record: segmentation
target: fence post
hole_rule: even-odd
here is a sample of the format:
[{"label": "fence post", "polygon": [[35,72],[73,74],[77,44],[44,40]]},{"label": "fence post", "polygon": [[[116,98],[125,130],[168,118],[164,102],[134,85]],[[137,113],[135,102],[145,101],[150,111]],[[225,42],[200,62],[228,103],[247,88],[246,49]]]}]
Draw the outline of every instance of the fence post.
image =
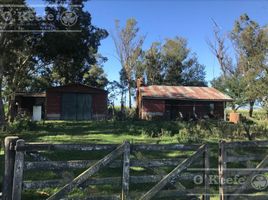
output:
[{"label": "fence post", "polygon": [[206,145],[204,151],[204,182],[205,190],[205,194],[204,194],[202,199],[205,200],[210,200],[210,191],[209,174],[210,167],[209,158],[209,147],[210,146]]},{"label": "fence post", "polygon": [[226,200],[227,198],[226,194],[225,193],[225,179],[226,173],[225,175],[226,169],[226,156],[225,141],[220,141],[219,146],[219,163],[218,161],[219,167],[218,166],[219,172],[219,190],[220,200]]},{"label": "fence post", "polygon": [[123,169],[122,186],[122,195],[121,199],[124,200],[128,200],[129,198],[129,176],[130,160],[130,144],[129,142],[125,142],[123,158]]},{"label": "fence post", "polygon": [[19,138],[16,136],[8,136],[10,137],[6,137],[4,141],[4,145],[5,163],[4,171],[3,184],[3,200],[12,200],[12,193],[13,179],[14,169],[15,155],[15,151],[14,147],[16,143],[16,142]]},{"label": "fence post", "polygon": [[[24,160],[24,151],[18,151],[16,150],[15,160],[14,169],[13,185],[12,196],[12,200],[21,200],[22,186],[23,178]],[[16,148],[19,147],[24,147],[25,143],[25,141],[21,139],[18,139],[16,143]]]}]

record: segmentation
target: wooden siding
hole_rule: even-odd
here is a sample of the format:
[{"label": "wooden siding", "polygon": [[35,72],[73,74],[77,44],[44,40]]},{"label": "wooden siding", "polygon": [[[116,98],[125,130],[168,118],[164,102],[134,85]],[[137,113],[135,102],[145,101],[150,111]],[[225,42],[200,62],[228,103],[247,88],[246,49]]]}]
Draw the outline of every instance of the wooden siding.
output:
[{"label": "wooden siding", "polygon": [[106,93],[99,93],[101,94],[96,94],[92,96],[92,100],[93,104],[92,103],[93,114],[93,118],[95,119],[102,118],[107,115],[107,106],[108,102],[107,95]]},{"label": "wooden siding", "polygon": [[164,116],[165,110],[165,101],[163,100],[155,100],[145,99],[143,100],[142,101],[142,117],[143,119],[158,118],[160,116]]},{"label": "wooden siding", "polygon": [[[224,117],[224,102],[204,101],[191,101],[169,100],[165,100],[147,99],[143,99],[142,102],[142,119],[150,119],[154,117],[155,116],[161,116],[166,119],[175,119],[180,118],[182,114],[183,119],[189,120],[190,118],[194,117],[194,113],[196,114],[198,118],[202,118],[211,114],[213,114],[214,117],[218,119],[223,119]],[[213,113],[211,113],[211,107],[213,104],[214,110],[213,108]]]},{"label": "wooden siding", "polygon": [[47,94],[46,107],[46,115],[47,119],[61,119],[62,107],[61,103],[62,101],[62,95],[67,93],[86,94],[90,94],[92,97],[92,118],[95,119],[102,119],[106,117],[107,113],[107,91],[100,89],[86,86],[79,84],[73,84],[69,85],[52,88],[47,89],[46,96]]},{"label": "wooden siding", "polygon": [[16,108],[16,114],[22,113],[25,112],[31,117],[33,113],[33,106],[42,106],[42,118],[44,117],[45,107],[45,97],[39,97],[23,96],[19,96],[19,95],[15,97],[15,101],[17,104],[15,110]]}]

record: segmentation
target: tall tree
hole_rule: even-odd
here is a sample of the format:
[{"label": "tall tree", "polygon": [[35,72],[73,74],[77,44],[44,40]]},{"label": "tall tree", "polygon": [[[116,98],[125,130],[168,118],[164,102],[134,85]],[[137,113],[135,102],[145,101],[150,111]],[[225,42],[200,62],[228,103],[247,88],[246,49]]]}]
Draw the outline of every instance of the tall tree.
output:
[{"label": "tall tree", "polygon": [[[8,114],[9,121],[14,121],[15,101],[15,93],[20,90],[23,90],[26,86],[31,77],[35,70],[35,66],[36,58],[34,57],[35,53],[35,47],[37,42],[39,41],[40,35],[39,33],[35,33],[31,31],[21,32],[21,30],[28,30],[37,29],[40,24],[32,22],[30,25],[25,26],[21,19],[15,16],[10,16],[9,20],[5,18],[1,28],[4,30],[1,34],[0,38],[1,42],[0,46],[1,52],[0,58],[1,62],[1,83],[4,79],[6,85],[5,86],[5,93],[6,93],[9,105]],[[20,11],[26,13],[31,13],[34,17],[35,13],[34,10],[26,5],[24,0],[18,1],[6,1],[6,3],[16,5],[20,5]],[[13,14],[14,8],[9,6],[5,7],[1,7],[2,11],[12,12]],[[1,115],[3,119],[4,114],[1,114]],[[11,31],[13,32],[6,32]],[[2,85],[1,90],[2,92]]]},{"label": "tall tree", "polygon": [[162,57],[163,65],[165,72],[165,74],[164,83],[168,85],[178,85],[182,84],[183,81],[182,72],[184,69],[190,50],[187,46],[187,40],[183,38],[177,37],[174,39],[167,39],[162,49]]},{"label": "tall tree", "polygon": [[229,103],[233,111],[236,112],[240,107],[245,106],[248,102],[245,92],[246,82],[243,76],[243,74],[242,76],[238,70],[230,75],[226,76],[222,75],[220,77],[216,78],[211,81],[211,85],[215,88],[224,93],[229,95],[233,100],[233,101]]},{"label": "tall tree", "polygon": [[158,43],[153,43],[150,48],[150,49],[145,52],[145,57],[143,62],[145,67],[145,77],[148,85],[156,84],[175,85],[206,86],[205,75],[205,67],[199,63],[196,55],[190,51],[190,50],[187,46],[187,40],[178,36],[173,39],[167,39],[164,44]]},{"label": "tall tree", "polygon": [[[264,29],[255,22],[250,19],[247,14],[243,14],[235,23],[234,27],[228,38],[222,35],[219,28],[216,23],[214,28],[215,44],[209,41],[209,45],[212,51],[217,58],[221,67],[223,73],[220,77],[212,82],[212,84],[230,95],[235,100],[232,106],[236,111],[234,104],[238,107],[245,105],[246,101],[250,105],[249,116],[252,116],[254,103],[264,95],[261,88],[264,84],[264,80],[267,75],[265,68],[267,65],[266,61],[267,57],[268,41],[267,33],[265,33]],[[233,56],[236,60],[233,59],[228,55],[225,41],[228,39],[233,43],[235,56]]]},{"label": "tall tree", "polygon": [[186,65],[183,70],[182,73],[182,85],[191,86],[206,86],[207,84],[207,82],[205,80],[206,73],[205,72],[205,66],[199,63],[197,58],[196,55],[194,55],[184,64]]},{"label": "tall tree", "polygon": [[106,74],[104,73],[103,66],[103,62],[106,62],[107,59],[100,56],[99,55],[98,62],[94,65],[92,65],[88,72],[85,73],[83,77],[83,82],[84,84],[99,88],[104,88],[107,86],[108,82],[108,80]]},{"label": "tall tree", "polygon": [[212,86],[230,96],[234,101],[230,103],[232,110],[236,112],[239,108],[247,104],[247,98],[245,92],[246,83],[242,74],[238,71],[237,63],[233,61],[233,58],[229,55],[228,50],[226,43],[227,39],[229,39],[226,34],[222,33],[219,26],[213,20],[214,24],[213,31],[214,37],[214,41],[207,41],[210,49],[217,59],[222,73],[219,77],[212,80],[211,82]]},{"label": "tall tree", "polygon": [[132,91],[133,85],[134,71],[139,63],[138,62],[139,58],[142,54],[142,47],[145,37],[143,36],[139,36],[139,29],[137,26],[137,22],[136,20],[132,18],[127,20],[125,27],[121,28],[118,19],[115,23],[116,34],[112,36],[115,44],[117,55],[122,67],[122,71],[124,74],[123,78],[126,78],[126,81],[128,85],[128,92],[129,108],[133,107],[132,106]]},{"label": "tall tree", "polygon": [[255,83],[262,78],[264,66],[267,65],[267,53],[268,43],[267,34],[263,28],[256,22],[250,19],[247,14],[240,15],[240,19],[236,21],[233,29],[231,33],[231,37],[239,58],[238,65],[239,70],[244,76],[247,82],[246,92],[250,107],[249,116],[252,117],[254,102],[259,98],[261,94],[258,88],[259,84]]},{"label": "tall tree", "polygon": [[[90,13],[84,10],[84,2],[87,0],[47,0],[48,3],[54,4],[59,4],[56,6],[50,6],[50,4],[46,7],[46,12],[52,13],[56,16],[59,16],[63,13],[70,13],[74,16],[66,16],[66,20],[70,22],[77,20],[77,22],[69,26],[63,23],[62,22],[62,18],[57,18],[53,23],[49,22],[49,24],[44,23],[43,26],[47,28],[47,25],[54,30],[65,30],[65,32],[58,32],[54,34],[50,33],[44,33],[40,46],[40,57],[43,63],[47,67],[46,71],[54,77],[54,84],[59,84],[59,85],[77,82],[83,82],[84,74],[88,73],[91,67],[97,63],[97,53],[100,41],[108,36],[107,31],[99,28],[91,24],[91,17]],[[62,5],[62,3],[69,3],[68,7]],[[81,5],[79,6],[71,6],[73,5]]]},{"label": "tall tree", "polygon": [[144,61],[144,65],[147,82],[148,85],[159,85],[163,83],[163,68],[161,56],[161,43],[154,42],[151,46],[149,50],[146,51]]}]

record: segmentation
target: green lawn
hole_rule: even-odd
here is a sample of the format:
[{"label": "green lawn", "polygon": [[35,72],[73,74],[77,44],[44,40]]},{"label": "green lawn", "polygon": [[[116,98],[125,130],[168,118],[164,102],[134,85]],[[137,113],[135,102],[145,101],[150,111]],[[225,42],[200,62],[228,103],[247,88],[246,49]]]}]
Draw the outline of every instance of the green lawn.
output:
[{"label": "green lawn", "polygon": [[[56,121],[42,122],[36,124],[27,122],[26,125],[24,123],[15,125],[16,128],[9,129],[9,133],[1,133],[1,139],[8,135],[16,135],[24,139],[28,142],[65,143],[106,143],[119,144],[127,140],[133,143],[159,144],[182,143],[199,143],[209,143],[211,148],[211,167],[217,167],[218,145],[218,141],[222,139],[229,140],[247,140],[241,127],[223,122],[211,121],[205,121],[189,123],[184,122],[150,121],[101,121],[77,122]],[[43,151],[43,155],[52,160],[91,159],[100,159],[106,154],[105,152],[93,153],[84,153],[72,151],[73,152],[57,152],[51,153]],[[60,172],[46,171],[33,171],[25,173],[25,179],[33,181],[39,179],[43,180],[60,178],[62,175],[73,178],[84,170],[75,170],[58,173]],[[44,199],[54,190],[48,189],[42,190],[28,191],[24,193],[23,199]],[[173,168],[159,169],[150,169],[136,168],[131,170],[131,174],[139,175],[148,174],[157,174],[161,173],[166,174]],[[120,187],[104,186],[99,187],[90,187],[85,192],[90,194],[99,192],[107,194],[110,192],[120,193]],[[171,157],[178,156],[180,152],[167,152],[160,154],[150,153],[146,155],[137,154],[136,157],[147,158]],[[106,169],[96,176],[98,177],[117,176],[121,176],[121,169]],[[140,191],[151,188],[153,184],[140,185],[140,184],[131,186],[131,190]],[[76,190],[71,195],[72,198],[78,198],[83,192]],[[262,134],[257,135],[258,139],[265,139],[266,135],[264,131]],[[217,185],[212,189],[217,191]],[[0,158],[3,162],[3,153]]]}]

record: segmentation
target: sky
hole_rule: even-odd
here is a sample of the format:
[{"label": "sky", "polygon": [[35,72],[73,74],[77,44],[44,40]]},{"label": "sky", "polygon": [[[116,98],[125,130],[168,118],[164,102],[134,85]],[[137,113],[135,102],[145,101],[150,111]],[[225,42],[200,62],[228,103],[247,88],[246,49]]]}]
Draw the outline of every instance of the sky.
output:
[{"label": "sky", "polygon": [[[268,0],[187,0],[99,0],[92,0],[86,3],[85,9],[91,13],[92,17],[92,23],[98,27],[106,29],[110,33],[115,31],[115,20],[119,20],[123,26],[128,18],[134,18],[137,20],[141,35],[146,35],[146,39],[144,44],[143,49],[147,50],[154,41],[163,41],[167,38],[173,38],[176,36],[185,37],[188,41],[188,47],[197,54],[200,63],[206,66],[206,79],[208,82],[220,75],[220,71],[219,66],[215,57],[211,52],[206,41],[208,39],[213,39],[213,25],[212,18],[220,26],[223,32],[227,32],[231,31],[235,21],[241,14],[246,13],[255,21],[262,25],[268,24]],[[116,54],[114,43],[110,34],[109,37],[101,41],[101,45],[98,52],[109,59],[104,65],[104,69],[110,81],[118,80],[121,67]]]}]

